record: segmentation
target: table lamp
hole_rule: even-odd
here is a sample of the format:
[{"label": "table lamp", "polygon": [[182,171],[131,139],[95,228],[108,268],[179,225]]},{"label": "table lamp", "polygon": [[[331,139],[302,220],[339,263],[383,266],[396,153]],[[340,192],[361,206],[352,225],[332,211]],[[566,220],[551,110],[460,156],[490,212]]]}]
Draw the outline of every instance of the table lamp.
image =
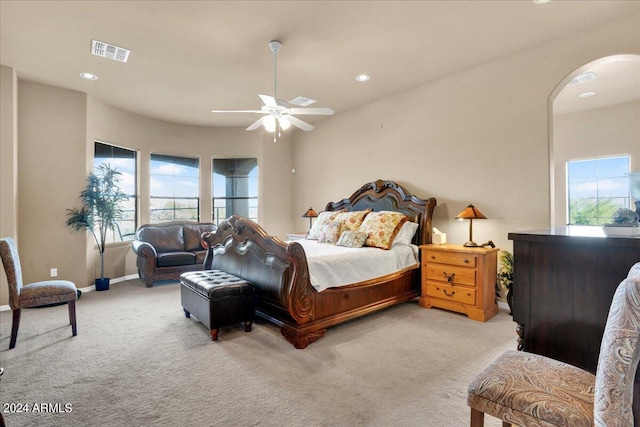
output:
[{"label": "table lamp", "polygon": [[467,247],[479,247],[479,245],[473,242],[472,235],[472,223],[473,219],[486,219],[486,217],[476,208],[471,204],[470,204],[454,218],[459,219],[469,219],[469,241],[462,246]]},{"label": "table lamp", "polygon": [[309,218],[310,224],[309,229],[311,229],[312,225],[312,219],[318,217],[318,214],[310,207],[302,216],[302,217]]}]

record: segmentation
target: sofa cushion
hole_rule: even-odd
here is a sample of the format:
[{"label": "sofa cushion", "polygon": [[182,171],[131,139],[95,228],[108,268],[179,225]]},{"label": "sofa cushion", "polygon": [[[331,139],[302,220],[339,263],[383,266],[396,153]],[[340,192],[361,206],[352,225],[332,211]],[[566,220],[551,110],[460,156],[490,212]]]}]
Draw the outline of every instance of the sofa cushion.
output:
[{"label": "sofa cushion", "polygon": [[195,263],[198,264],[203,264],[206,256],[207,254],[207,250],[202,250],[193,252],[195,255],[196,259]]},{"label": "sofa cushion", "polygon": [[140,229],[137,234],[137,239],[151,244],[159,254],[169,252],[180,252],[185,251],[185,244],[183,234],[183,225],[173,225],[171,226],[160,226],[156,227],[152,226],[148,226]]},{"label": "sofa cushion", "polygon": [[201,251],[204,249],[201,244],[201,235],[206,232],[216,231],[216,226],[211,224],[203,225],[184,225],[183,228],[184,240],[185,246],[185,250],[191,252]]},{"label": "sofa cushion", "polygon": [[178,266],[195,264],[196,258],[196,254],[189,252],[170,252],[166,253],[159,253],[156,260],[157,267],[163,267]]}]

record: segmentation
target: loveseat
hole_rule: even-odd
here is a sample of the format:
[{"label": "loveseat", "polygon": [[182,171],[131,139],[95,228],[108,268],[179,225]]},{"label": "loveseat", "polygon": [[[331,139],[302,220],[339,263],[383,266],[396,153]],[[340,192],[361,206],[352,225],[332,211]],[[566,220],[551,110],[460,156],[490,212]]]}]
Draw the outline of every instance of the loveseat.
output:
[{"label": "loveseat", "polygon": [[202,234],[214,231],[218,228],[213,223],[181,222],[177,221],[167,223],[142,225],[136,232],[132,247],[137,256],[137,265],[139,276],[144,282],[147,287],[152,287],[155,281],[171,279],[178,280],[181,273],[189,271],[202,270],[206,249],[202,246],[201,239]]}]

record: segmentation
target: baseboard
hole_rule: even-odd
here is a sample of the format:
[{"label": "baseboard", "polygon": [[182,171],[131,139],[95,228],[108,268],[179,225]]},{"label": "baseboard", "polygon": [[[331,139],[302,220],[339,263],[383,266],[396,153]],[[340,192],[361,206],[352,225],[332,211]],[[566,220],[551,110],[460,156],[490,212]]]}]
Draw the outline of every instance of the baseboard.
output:
[{"label": "baseboard", "polygon": [[[138,274],[130,274],[132,275],[122,276],[124,277],[115,278],[110,280],[110,283],[113,284],[121,282],[128,280],[135,279],[139,277]],[[78,288],[80,291],[84,293],[88,292],[95,291],[95,285],[91,285],[91,286],[84,287],[82,288]],[[0,312],[6,311],[10,311],[11,309],[9,305],[1,305],[0,308]]]}]

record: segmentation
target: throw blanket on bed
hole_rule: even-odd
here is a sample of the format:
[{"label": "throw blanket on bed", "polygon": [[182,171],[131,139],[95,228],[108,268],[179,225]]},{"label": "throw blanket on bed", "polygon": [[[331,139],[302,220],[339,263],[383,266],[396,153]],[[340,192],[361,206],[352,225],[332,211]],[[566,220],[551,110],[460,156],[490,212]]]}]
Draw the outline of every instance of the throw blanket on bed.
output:
[{"label": "throw blanket on bed", "polygon": [[387,275],[419,264],[418,249],[416,245],[395,245],[389,251],[371,247],[355,248],[350,248],[323,243],[312,240],[303,239],[295,241],[302,245],[306,254],[311,284],[319,292],[329,288],[349,285]]}]

